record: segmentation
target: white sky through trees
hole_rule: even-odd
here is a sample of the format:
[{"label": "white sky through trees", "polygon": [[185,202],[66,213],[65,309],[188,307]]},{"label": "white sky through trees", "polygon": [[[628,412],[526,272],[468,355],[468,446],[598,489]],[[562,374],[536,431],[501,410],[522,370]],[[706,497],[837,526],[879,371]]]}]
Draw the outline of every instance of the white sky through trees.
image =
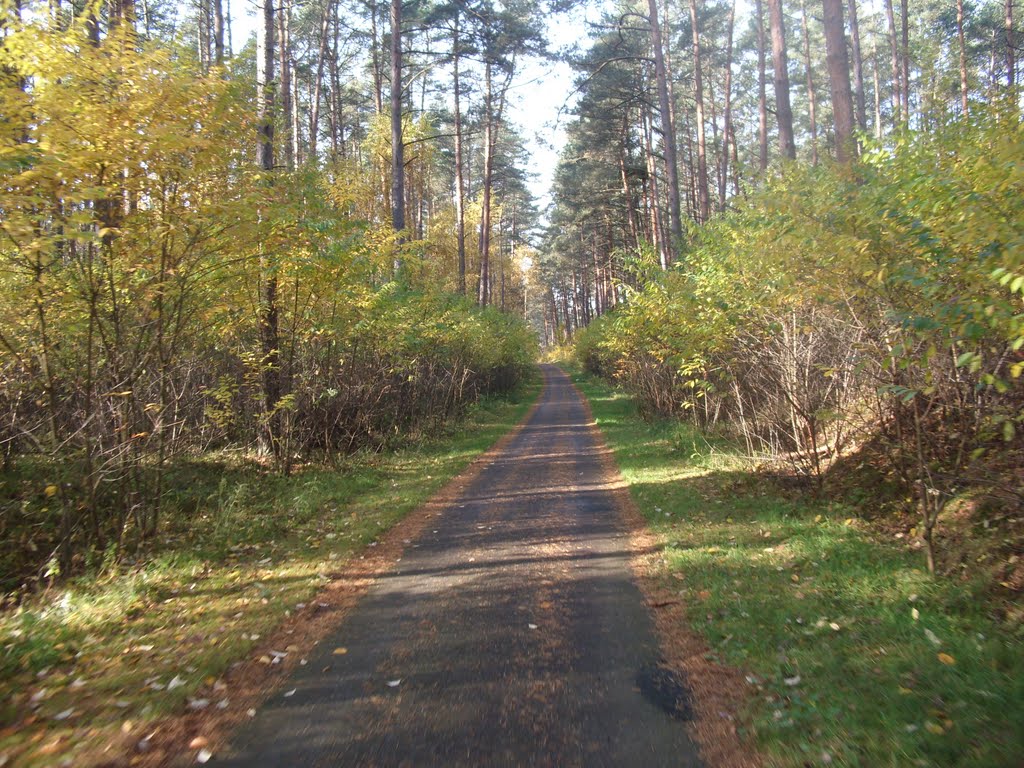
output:
[{"label": "white sky through trees", "polygon": [[[565,142],[565,127],[571,117],[570,112],[573,101],[573,71],[567,63],[532,57],[519,65],[517,75],[510,89],[506,117],[517,126],[526,142],[530,155],[526,170],[531,176],[530,187],[541,211],[550,203],[550,190],[559,154]],[[549,18],[546,32],[550,52],[557,53],[571,46],[585,44],[587,35],[587,19],[596,20],[600,13],[600,2]],[[256,7],[252,0],[233,0],[230,5],[232,41],[234,52],[238,52],[255,33]]]}]

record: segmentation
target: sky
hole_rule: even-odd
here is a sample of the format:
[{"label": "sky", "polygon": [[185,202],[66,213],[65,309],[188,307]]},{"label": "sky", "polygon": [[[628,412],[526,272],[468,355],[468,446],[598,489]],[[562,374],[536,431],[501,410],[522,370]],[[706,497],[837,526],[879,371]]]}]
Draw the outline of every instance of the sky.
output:
[{"label": "sky", "polygon": [[[510,88],[506,117],[518,127],[526,140],[530,155],[528,171],[532,175],[531,189],[540,210],[544,210],[550,201],[550,191],[559,154],[566,141],[565,130],[571,118],[570,110],[573,102],[573,73],[568,63],[531,58],[523,63]],[[587,18],[596,18],[599,11],[592,8],[580,8],[552,19],[547,32],[550,50],[556,52],[586,40]],[[234,0],[230,4],[232,40],[235,51],[240,50],[255,30],[256,5],[250,0]]]}]

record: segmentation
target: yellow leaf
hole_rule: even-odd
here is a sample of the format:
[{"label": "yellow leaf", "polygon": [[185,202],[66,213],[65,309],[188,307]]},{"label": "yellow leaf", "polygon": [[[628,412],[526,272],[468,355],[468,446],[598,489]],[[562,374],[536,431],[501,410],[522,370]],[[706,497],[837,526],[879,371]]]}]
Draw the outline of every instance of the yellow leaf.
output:
[{"label": "yellow leaf", "polygon": [[952,666],[956,663],[955,659],[951,655],[944,653],[938,653],[937,657],[939,661],[946,665]]},{"label": "yellow leaf", "polygon": [[58,493],[58,487],[52,484],[45,487],[45,494],[48,499],[54,496]]},{"label": "yellow leaf", "polygon": [[345,655],[348,651],[346,647],[338,647],[333,650],[333,655]]},{"label": "yellow leaf", "polygon": [[931,721],[927,721],[925,725],[926,730],[935,735],[943,735],[945,731],[944,730],[941,725],[938,724]]}]

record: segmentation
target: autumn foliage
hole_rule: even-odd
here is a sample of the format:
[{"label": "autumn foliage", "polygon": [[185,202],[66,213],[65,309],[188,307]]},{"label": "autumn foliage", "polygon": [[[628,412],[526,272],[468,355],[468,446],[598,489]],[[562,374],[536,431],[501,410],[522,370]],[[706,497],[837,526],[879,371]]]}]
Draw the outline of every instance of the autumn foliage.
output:
[{"label": "autumn foliage", "polygon": [[931,559],[932,533],[944,505],[965,487],[980,485],[1012,506],[1021,502],[1020,485],[1012,481],[1024,422],[1024,130],[1015,109],[996,106],[928,133],[905,133],[886,145],[871,147],[855,165],[790,166],[702,229],[671,271],[655,271],[639,290],[628,290],[624,303],[576,336],[577,357],[592,371],[618,379],[647,413],[690,418],[702,426],[735,435],[752,455],[773,455],[819,481],[844,457],[869,445],[882,462],[882,474],[909,488],[922,518],[920,529]]},{"label": "autumn foliage", "polygon": [[[431,260],[428,243],[398,244],[389,228],[365,214],[375,203],[357,197],[375,170],[342,164],[265,174],[255,163],[255,88],[246,76],[227,78],[219,68],[204,73],[167,46],[145,43],[119,27],[93,45],[81,31],[27,23],[9,32],[0,48],[0,419],[5,474],[30,465],[37,480],[29,486],[12,482],[4,487],[4,527],[33,534],[7,538],[4,560],[9,568],[33,567],[50,575],[79,568],[97,552],[116,557],[158,531],[168,463],[181,454],[230,445],[262,455],[277,469],[362,448],[378,449],[412,433],[438,429],[480,395],[514,388],[532,361],[533,341],[521,321],[444,293],[446,281],[421,265]],[[279,350],[269,360],[259,344],[266,280],[276,280]],[[260,386],[269,366],[283,382],[281,397],[268,408]]]}]

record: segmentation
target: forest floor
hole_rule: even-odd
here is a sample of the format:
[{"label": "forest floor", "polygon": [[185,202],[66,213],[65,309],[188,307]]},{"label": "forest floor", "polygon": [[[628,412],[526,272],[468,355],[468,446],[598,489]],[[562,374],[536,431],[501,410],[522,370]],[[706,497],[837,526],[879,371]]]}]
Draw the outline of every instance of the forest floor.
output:
[{"label": "forest floor", "polygon": [[524,422],[539,384],[513,402],[491,401],[476,409],[461,432],[393,454],[355,457],[339,468],[309,467],[285,479],[223,456],[179,470],[193,479],[155,559],[68,584],[0,615],[1,765],[266,765],[386,763],[457,764],[499,763],[748,766],[1011,766],[1024,751],[1018,716],[1024,709],[1024,663],[1019,629],[993,616],[979,586],[958,580],[928,577],[921,553],[866,526],[841,500],[793,496],[740,457],[680,424],[646,424],[627,397],[586,376],[573,374],[584,403],[562,373],[545,367],[546,388]]},{"label": "forest floor", "polygon": [[[337,609],[320,598],[340,571],[365,571],[385,533],[456,476],[520,420],[541,389],[539,378],[508,399],[487,399],[472,407],[461,425],[436,438],[420,440],[398,451],[348,456],[335,466],[307,465],[284,478],[237,454],[221,453],[175,464],[167,485],[175,490],[167,502],[162,537],[134,564],[124,564],[65,582],[0,613],[0,766],[30,766],[155,764],[168,749],[187,749],[191,736],[180,744],[182,715],[244,719],[265,688],[273,687],[319,629],[332,623]],[[192,751],[194,758],[204,741],[200,739]],[[238,686],[224,682],[232,675]]]},{"label": "forest floor", "polygon": [[682,621],[706,643],[706,658],[743,672],[745,705],[739,709],[738,729],[745,743],[758,747],[766,764],[783,768],[831,764],[849,766],[1019,766],[1024,750],[1024,631],[1017,612],[1005,610],[984,579],[968,579],[962,571],[933,578],[927,574],[922,552],[907,545],[912,536],[867,524],[843,498],[797,492],[735,452],[680,423],[645,423],[629,397],[578,371],[572,377],[586,395],[635,502],[663,550],[651,577],[680,602]]}]

